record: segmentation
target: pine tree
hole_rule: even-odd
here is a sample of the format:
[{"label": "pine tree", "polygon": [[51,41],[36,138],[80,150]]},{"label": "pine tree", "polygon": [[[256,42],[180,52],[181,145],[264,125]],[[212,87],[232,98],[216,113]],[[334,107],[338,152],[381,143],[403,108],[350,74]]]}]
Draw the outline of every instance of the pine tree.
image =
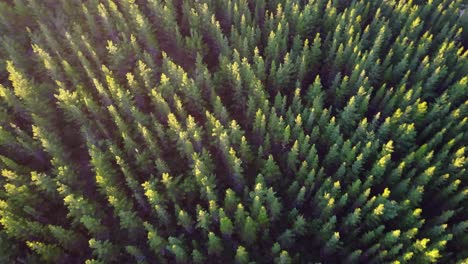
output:
[{"label": "pine tree", "polygon": [[179,209],[177,216],[178,220],[178,224],[182,226],[187,232],[191,232],[193,227],[192,226],[192,221],[188,213],[181,209],[180,211]]},{"label": "pine tree", "polygon": [[94,254],[101,260],[105,262],[115,260],[117,257],[118,248],[109,241],[107,240],[104,241],[92,239],[89,242],[90,247],[94,250]]},{"label": "pine tree", "polygon": [[208,246],[208,254],[211,255],[215,255],[219,256],[222,253],[223,249],[221,240],[212,232],[209,232],[208,237],[207,248]]},{"label": "pine tree", "polygon": [[244,223],[241,231],[241,235],[242,239],[246,244],[251,245],[254,243],[257,238],[257,226],[253,219],[249,216],[247,216]]},{"label": "pine tree", "polygon": [[187,253],[186,252],[184,248],[180,245],[180,241],[171,237],[169,239],[170,247],[168,244],[168,249],[175,257],[177,263],[186,263],[188,259]]},{"label": "pine tree", "polygon": [[220,219],[220,230],[223,235],[228,236],[228,237],[232,235],[233,231],[233,225],[231,220],[227,217],[224,217]]},{"label": "pine tree", "polygon": [[59,248],[57,246],[53,245],[48,245],[41,242],[37,242],[27,241],[26,243],[29,248],[36,252],[40,255],[42,260],[46,262],[53,262],[57,261],[60,257],[61,254],[63,254]]},{"label": "pine tree", "polygon": [[248,263],[252,262],[295,263],[310,259],[320,262],[369,263],[462,263],[466,258],[466,156],[468,53],[466,49],[463,1],[351,1],[296,0],[226,1],[55,1],[30,0],[0,2],[0,263],[58,263],[74,261],[81,263],[173,263],[204,263],[216,258],[226,262]]},{"label": "pine tree", "polygon": [[288,264],[292,263],[292,260],[287,251],[283,250],[280,255],[278,259],[277,263],[282,264]]}]

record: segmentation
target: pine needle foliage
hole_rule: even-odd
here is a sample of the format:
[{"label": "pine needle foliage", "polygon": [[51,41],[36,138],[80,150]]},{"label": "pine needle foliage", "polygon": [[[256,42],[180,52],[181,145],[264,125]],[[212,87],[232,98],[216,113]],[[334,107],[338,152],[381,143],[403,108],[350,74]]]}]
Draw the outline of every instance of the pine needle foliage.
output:
[{"label": "pine needle foliage", "polygon": [[315,0],[120,0],[56,0],[10,0],[0,2],[0,263],[440,263],[466,263],[468,259],[468,147],[468,64],[466,7],[462,0],[375,0],[371,1]]}]

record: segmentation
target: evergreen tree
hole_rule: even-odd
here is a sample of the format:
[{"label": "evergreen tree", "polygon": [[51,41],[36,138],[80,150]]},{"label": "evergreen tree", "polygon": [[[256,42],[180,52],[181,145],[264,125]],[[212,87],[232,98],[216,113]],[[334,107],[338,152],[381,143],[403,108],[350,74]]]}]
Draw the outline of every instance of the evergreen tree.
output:
[{"label": "evergreen tree", "polygon": [[241,264],[245,264],[248,263],[249,259],[248,253],[244,247],[243,246],[239,246],[236,251],[235,259],[237,263]]},{"label": "evergreen tree", "polygon": [[222,243],[220,239],[212,232],[209,232],[208,237],[207,246],[209,255],[215,255],[219,256],[223,250]]},{"label": "evergreen tree", "polygon": [[225,216],[226,217],[221,218],[220,221],[220,230],[222,234],[229,237],[232,234],[233,230],[233,226],[232,222],[229,218]]},{"label": "evergreen tree", "polygon": [[307,260],[335,263],[464,263],[467,258],[466,172],[468,53],[465,39],[466,2],[462,0],[412,1],[239,0],[219,1],[113,1],[21,1],[0,2],[0,228],[0,263],[177,263],[236,262],[301,263]]}]

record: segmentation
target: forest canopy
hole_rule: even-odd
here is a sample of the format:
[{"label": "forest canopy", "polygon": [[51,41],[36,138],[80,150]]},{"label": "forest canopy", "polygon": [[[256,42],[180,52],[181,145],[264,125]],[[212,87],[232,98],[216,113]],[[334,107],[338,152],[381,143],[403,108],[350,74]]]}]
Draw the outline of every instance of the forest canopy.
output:
[{"label": "forest canopy", "polygon": [[468,11],[463,0],[222,0],[2,0],[0,10],[0,263],[239,263],[466,263],[468,259],[468,146]]}]

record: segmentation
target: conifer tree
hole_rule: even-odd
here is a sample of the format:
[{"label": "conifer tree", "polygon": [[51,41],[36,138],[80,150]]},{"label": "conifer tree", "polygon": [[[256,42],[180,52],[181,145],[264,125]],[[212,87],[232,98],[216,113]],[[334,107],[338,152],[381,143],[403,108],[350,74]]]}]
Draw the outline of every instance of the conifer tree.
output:
[{"label": "conifer tree", "polygon": [[246,250],[243,246],[239,246],[236,251],[235,259],[237,263],[242,264],[248,263],[249,259],[248,254]]},{"label": "conifer tree", "polygon": [[334,263],[463,263],[468,258],[466,233],[467,87],[466,4],[464,0],[410,1],[241,0],[219,1],[101,0],[79,1],[12,1],[0,2],[0,263],[175,263],[236,262],[300,263],[308,261]]}]

